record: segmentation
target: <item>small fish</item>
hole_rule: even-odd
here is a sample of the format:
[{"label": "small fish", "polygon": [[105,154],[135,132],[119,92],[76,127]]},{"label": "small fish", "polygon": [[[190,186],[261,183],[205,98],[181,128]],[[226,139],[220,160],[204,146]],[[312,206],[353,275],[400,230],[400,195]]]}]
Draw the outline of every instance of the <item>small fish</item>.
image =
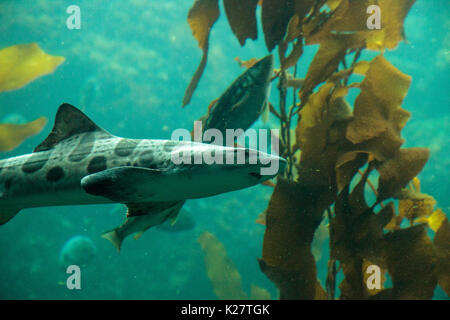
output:
[{"label": "small fish", "polygon": [[119,252],[125,238],[134,234],[134,239],[139,239],[145,231],[156,224],[156,228],[169,232],[177,232],[194,229],[196,224],[189,211],[185,209],[181,209],[185,201],[181,201],[172,206],[170,206],[166,209],[162,209],[160,213],[152,215],[146,215],[126,218],[122,225],[109,231],[103,233],[101,236],[111,242]]},{"label": "small fish", "polygon": [[[183,141],[120,138],[109,133],[97,125],[78,109],[68,104],[62,104],[57,112],[54,126],[48,137],[30,154],[7,159],[0,161],[0,224],[6,223],[22,209],[36,207],[114,203],[125,203],[128,208],[127,217],[154,215],[149,226],[159,224],[170,218],[175,218],[179,210],[175,210],[187,199],[201,198],[250,187],[272,178],[286,166],[286,160],[277,156],[244,148],[235,148]],[[209,157],[213,152],[237,154],[244,151],[248,158],[255,156],[259,161],[253,165],[251,160],[241,164],[190,164],[183,162],[177,165],[172,160],[174,156],[188,153],[193,158]],[[261,175],[260,170],[273,162],[278,162],[279,171],[271,175]]]},{"label": "small fish", "polygon": [[[102,234],[102,237],[110,241],[116,248],[119,252],[123,241],[128,236],[134,234],[134,239],[139,239],[146,230],[155,225],[157,229],[169,232],[179,232],[194,229],[196,224],[190,213],[186,210],[181,208],[185,202],[180,202],[175,206],[171,207],[157,215],[150,215],[126,218],[125,222],[121,226]],[[170,219],[171,216],[177,216],[176,219]]]},{"label": "small fish", "polygon": [[224,133],[226,129],[241,129],[246,130],[261,116],[266,119],[268,111],[268,94],[270,90],[271,78],[273,67],[273,55],[268,55],[260,60],[238,77],[222,95],[217,101],[211,103],[208,112],[202,119],[204,128],[214,128]]},{"label": "small fish", "polygon": [[130,235],[135,234],[134,238],[137,239],[141,237],[143,233],[153,226],[159,226],[171,217],[176,217],[185,201],[180,201],[174,204],[169,204],[161,203],[162,207],[156,209],[154,214],[148,214],[143,216],[127,217],[124,223],[120,226],[102,234],[102,237],[111,242],[119,252],[124,239]]}]

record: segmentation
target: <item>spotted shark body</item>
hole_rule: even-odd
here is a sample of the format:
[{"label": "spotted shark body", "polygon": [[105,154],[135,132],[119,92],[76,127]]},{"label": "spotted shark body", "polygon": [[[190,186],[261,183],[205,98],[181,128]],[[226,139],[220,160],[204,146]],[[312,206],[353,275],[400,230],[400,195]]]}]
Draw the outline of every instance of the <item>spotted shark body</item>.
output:
[{"label": "spotted shark body", "polygon": [[[219,152],[230,148],[199,143],[165,140],[131,139],[116,137],[98,126],[78,109],[68,104],[62,104],[58,110],[52,132],[31,154],[0,160],[0,224],[6,223],[22,209],[35,207],[113,203],[117,202],[127,204],[129,217],[152,215],[152,219],[146,219],[147,227],[159,224],[176,215],[186,199],[200,198],[253,186],[273,177],[274,175],[261,176],[259,173],[262,166],[248,163],[228,165],[224,164],[220,165],[175,164],[172,160],[173,153],[189,151],[193,157],[216,148]],[[247,153],[252,154],[260,159],[265,157],[279,162],[281,170],[285,163],[284,159],[263,153],[245,149]],[[235,151],[243,148],[231,148]]]}]

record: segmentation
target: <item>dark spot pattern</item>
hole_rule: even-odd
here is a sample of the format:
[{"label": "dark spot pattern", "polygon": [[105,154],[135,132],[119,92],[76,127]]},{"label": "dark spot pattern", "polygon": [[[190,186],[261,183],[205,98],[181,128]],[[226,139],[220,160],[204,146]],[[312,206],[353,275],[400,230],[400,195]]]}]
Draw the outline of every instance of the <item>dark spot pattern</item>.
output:
[{"label": "dark spot pattern", "polygon": [[177,143],[178,142],[171,141],[167,141],[163,146],[163,150],[166,152],[171,152]]},{"label": "dark spot pattern", "polygon": [[87,171],[90,175],[91,174],[102,171],[107,169],[106,158],[103,156],[97,156],[90,160],[88,167],[87,166]]},{"label": "dark spot pattern", "polygon": [[56,166],[48,170],[46,177],[47,180],[51,182],[56,182],[63,178],[64,177],[64,173],[63,169],[60,166]]},{"label": "dark spot pattern", "polygon": [[114,152],[117,156],[124,157],[131,155],[138,144],[139,143],[137,140],[127,139],[121,139],[117,144],[114,150]]},{"label": "dark spot pattern", "polygon": [[152,164],[153,166],[154,160],[153,152],[152,150],[148,150],[143,152],[139,155],[139,163],[144,167],[150,167]]},{"label": "dark spot pattern", "polygon": [[93,149],[95,141],[95,134],[93,133],[87,133],[83,135],[78,144],[75,148],[70,154],[68,158],[69,160],[73,162],[77,162],[81,161],[90,155]]},{"label": "dark spot pattern", "polygon": [[33,173],[39,170],[44,167],[45,163],[46,164],[50,157],[50,151],[44,152],[45,151],[41,152],[37,152],[32,154],[26,161],[22,166],[22,171],[26,173]]}]

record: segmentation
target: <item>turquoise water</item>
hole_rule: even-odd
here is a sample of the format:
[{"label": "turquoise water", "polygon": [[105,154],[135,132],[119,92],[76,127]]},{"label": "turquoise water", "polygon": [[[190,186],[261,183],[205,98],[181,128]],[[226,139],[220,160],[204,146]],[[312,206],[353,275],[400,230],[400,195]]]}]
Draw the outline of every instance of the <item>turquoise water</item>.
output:
[{"label": "turquoise water", "polygon": [[[192,122],[205,113],[210,101],[218,97],[242,71],[233,59],[237,56],[244,60],[267,55],[261,33],[257,42],[249,41],[243,49],[230,31],[223,11],[212,31],[208,65],[190,104],[183,109],[181,103],[184,91],[201,58],[201,52],[186,22],[186,15],[193,1],[87,1],[24,1],[2,0],[0,4],[0,49],[19,43],[37,42],[44,51],[53,55],[63,56],[67,59],[53,74],[45,76],[18,90],[0,93],[0,120],[7,116],[12,121],[30,121],[40,116],[46,116],[50,121],[41,133],[27,140],[12,152],[0,154],[1,159],[31,152],[50,132],[54,116],[59,105],[66,102],[77,106],[98,124],[117,136],[133,138],[169,139],[172,131],[178,128],[192,129]],[[8,223],[0,227],[0,299],[216,299],[206,272],[202,252],[196,238],[204,231],[212,232],[224,244],[230,257],[242,275],[244,290],[248,291],[252,283],[267,289],[274,299],[277,295],[275,287],[259,269],[256,259],[261,256],[264,227],[254,222],[267,205],[271,188],[259,185],[251,188],[205,199],[188,201],[186,206],[196,221],[195,228],[181,232],[169,232],[158,229],[150,229],[138,241],[127,237],[119,254],[111,244],[98,235],[121,224],[126,213],[123,205],[101,205],[42,208],[24,210]],[[431,158],[421,175],[422,191],[433,195],[442,209],[450,213],[449,164],[449,129],[450,7],[447,0],[417,0],[404,24],[409,43],[401,43],[398,49],[384,54],[396,67],[414,78],[403,105],[413,116],[403,131],[407,146],[423,146],[431,149]],[[88,237],[95,248],[93,256],[82,270],[82,290],[68,290],[65,285],[67,275],[60,265],[60,254],[67,241],[77,235]],[[66,7],[75,3],[81,7],[82,26],[80,30],[67,30],[66,25]],[[318,48],[310,47],[304,54],[303,61],[310,61]],[[318,263],[320,280],[325,280],[326,264]],[[437,291],[436,298],[446,297],[444,293]],[[300,76],[306,72],[306,65],[299,70]],[[277,98],[273,88],[271,98]]]}]

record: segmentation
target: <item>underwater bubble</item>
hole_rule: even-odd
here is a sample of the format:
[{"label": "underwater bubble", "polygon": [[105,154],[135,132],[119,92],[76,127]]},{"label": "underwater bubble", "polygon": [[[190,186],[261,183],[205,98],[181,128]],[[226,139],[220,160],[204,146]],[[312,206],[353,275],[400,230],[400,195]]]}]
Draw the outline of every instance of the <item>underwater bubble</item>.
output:
[{"label": "underwater bubble", "polygon": [[59,258],[60,266],[64,268],[70,265],[77,265],[81,267],[86,267],[91,261],[94,257],[96,252],[96,248],[94,244],[91,239],[85,236],[77,235],[70,238],[64,245],[60,252]]}]

